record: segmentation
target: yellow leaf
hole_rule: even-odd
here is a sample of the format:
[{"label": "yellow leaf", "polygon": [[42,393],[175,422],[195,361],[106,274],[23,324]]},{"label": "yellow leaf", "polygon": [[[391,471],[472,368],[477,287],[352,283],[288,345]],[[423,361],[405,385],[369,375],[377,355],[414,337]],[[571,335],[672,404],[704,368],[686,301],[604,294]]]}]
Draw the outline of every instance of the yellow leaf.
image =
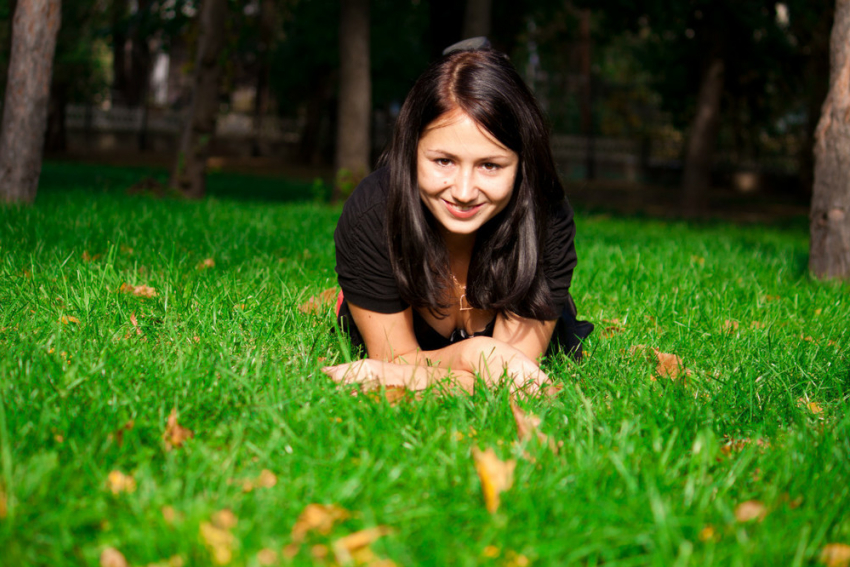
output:
[{"label": "yellow leaf", "polygon": [[215,267],[215,263],[214,259],[210,258],[207,258],[197,265],[199,270],[207,269]]},{"label": "yellow leaf", "polygon": [[846,567],[850,566],[850,545],[839,543],[832,543],[824,546],[819,559],[821,563],[822,563],[828,567]]},{"label": "yellow leaf", "polygon": [[129,567],[129,564],[121,552],[114,548],[108,547],[102,551],[100,558],[100,567]]},{"label": "yellow leaf", "polygon": [[761,502],[754,500],[750,500],[740,503],[735,509],[734,513],[736,520],[743,523],[755,520],[762,521],[767,513],[767,509]]},{"label": "yellow leaf", "polygon": [[193,431],[178,424],[177,419],[177,410],[174,408],[168,418],[166,428],[163,434],[163,437],[166,451],[170,451],[174,448],[180,448],[188,440],[194,437]]},{"label": "yellow leaf", "polygon": [[515,460],[501,461],[491,447],[485,451],[481,451],[476,447],[472,447],[472,453],[476,470],[480,480],[486,508],[490,513],[494,513],[500,505],[500,493],[509,489],[513,483],[513,475],[516,464]]},{"label": "yellow leaf", "polygon": [[107,477],[107,487],[112,493],[116,495],[122,492],[133,493],[136,489],[136,483],[133,477],[129,475],[125,475],[121,472],[117,470],[112,470]]},{"label": "yellow leaf", "polygon": [[699,534],[699,540],[703,542],[714,541],[718,539],[716,530],[713,526],[709,524],[702,529]]},{"label": "yellow leaf", "polygon": [[263,469],[259,475],[257,479],[257,484],[259,487],[268,488],[274,487],[277,483],[277,479],[276,475],[267,469]]},{"label": "yellow leaf", "polygon": [[233,547],[235,539],[233,535],[226,529],[219,527],[207,522],[202,522],[199,527],[200,536],[212,555],[213,561],[221,566],[230,563],[233,557]]},{"label": "yellow leaf", "polygon": [[78,324],[80,323],[79,319],[73,316],[65,316],[63,315],[60,319],[61,323],[66,325],[70,323]]},{"label": "yellow leaf", "polygon": [[232,511],[228,509],[224,509],[214,513],[211,518],[212,524],[221,529],[229,530],[237,525],[238,519]]},{"label": "yellow leaf", "polygon": [[350,513],[346,510],[334,505],[308,504],[299,516],[292,530],[292,538],[294,542],[299,543],[303,542],[308,533],[314,531],[324,535],[329,534],[335,523],[346,519],[350,517]]},{"label": "yellow leaf", "polygon": [[729,320],[725,320],[722,328],[724,332],[731,333],[736,332],[739,328],[739,324],[737,321]]},{"label": "yellow leaf", "polygon": [[499,556],[500,552],[499,547],[492,545],[488,545],[483,549],[482,554],[484,557],[491,558],[495,558]]}]

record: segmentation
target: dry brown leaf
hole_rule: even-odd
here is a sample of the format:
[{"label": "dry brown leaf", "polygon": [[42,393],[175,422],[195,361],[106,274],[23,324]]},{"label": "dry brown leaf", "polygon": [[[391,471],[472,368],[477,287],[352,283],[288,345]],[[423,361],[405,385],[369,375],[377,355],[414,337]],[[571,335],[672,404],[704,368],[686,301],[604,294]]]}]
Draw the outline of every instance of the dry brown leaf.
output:
[{"label": "dry brown leaf", "polygon": [[130,317],[130,321],[131,323],[135,329],[137,335],[142,335],[142,331],[139,327],[135,312],[133,312]]},{"label": "dry brown leaf", "polygon": [[536,438],[541,445],[548,446],[556,454],[558,449],[553,439],[549,439],[546,435],[539,431],[539,427],[541,423],[540,418],[531,414],[526,414],[511,398],[510,403],[511,410],[516,423],[519,440],[523,443],[527,443],[531,438]]},{"label": "dry brown leaf", "polygon": [[238,519],[232,511],[228,509],[222,509],[222,510],[215,512],[211,517],[212,524],[217,527],[222,529],[229,530],[235,527],[238,523]]},{"label": "dry brown leaf", "polygon": [[741,503],[735,508],[734,513],[736,520],[740,522],[749,522],[755,520],[762,521],[767,513],[767,509],[760,501],[754,500],[750,500]]},{"label": "dry brown leaf", "polygon": [[802,397],[797,399],[797,403],[798,407],[804,407],[810,411],[811,413],[816,415],[822,413],[823,411],[822,407],[818,403],[814,401],[810,401],[807,397]]},{"label": "dry brown leaf", "polygon": [[73,316],[66,316],[62,315],[60,319],[60,323],[66,325],[70,323],[78,324],[80,323],[79,319]]},{"label": "dry brown leaf", "polygon": [[755,321],[751,323],[751,328],[758,329],[763,329],[767,326],[763,323],[758,321]]},{"label": "dry brown leaf", "polygon": [[308,504],[299,516],[291,532],[293,542],[301,544],[308,533],[314,531],[320,534],[325,535],[329,534],[335,523],[350,518],[350,512],[336,505]]},{"label": "dry brown leaf", "polygon": [[116,430],[108,435],[108,440],[114,440],[118,447],[121,447],[123,444],[123,438],[125,431],[129,431],[133,429],[134,425],[134,420],[130,419],[126,423]]},{"label": "dry brown leaf", "polygon": [[850,545],[839,543],[834,543],[825,545],[819,557],[819,561],[828,567],[846,567],[850,566]]},{"label": "dry brown leaf", "polygon": [[731,320],[725,320],[722,328],[724,332],[731,333],[738,331],[739,327],[739,322]]},{"label": "dry brown leaf", "polygon": [[129,567],[129,564],[121,552],[116,549],[111,547],[107,547],[102,552],[100,556],[100,567]]},{"label": "dry brown leaf", "polygon": [[751,443],[755,442],[759,448],[766,448],[770,446],[769,440],[759,438],[754,441],[749,438],[736,439],[728,435],[724,435],[725,442],[720,448],[721,452],[724,456],[728,456],[735,452],[739,452]]},{"label": "dry brown leaf", "polygon": [[260,550],[257,554],[257,562],[262,566],[269,566],[275,564],[277,561],[277,554],[275,551],[268,548],[265,548]]},{"label": "dry brown leaf", "polygon": [[180,448],[188,440],[194,437],[193,431],[178,424],[177,419],[177,411],[175,407],[169,416],[163,436],[166,451],[170,451],[175,448]]},{"label": "dry brown leaf", "polygon": [[290,560],[297,556],[300,549],[300,543],[291,543],[287,545],[282,549],[282,556],[285,558]]},{"label": "dry brown leaf", "polygon": [[319,295],[310,297],[308,301],[299,306],[299,312],[306,314],[319,314],[324,312],[336,303],[340,289],[335,287],[333,288],[329,288],[321,292]]},{"label": "dry brown leaf", "polygon": [[173,524],[177,517],[177,514],[175,510],[172,506],[163,506],[161,510],[162,515],[164,520],[169,524]]},{"label": "dry brown leaf", "polygon": [[676,355],[667,353],[663,353],[654,348],[653,350],[657,360],[656,373],[657,377],[668,377],[672,380],[678,379],[680,375],[689,376],[692,372],[685,368],[680,357]]},{"label": "dry brown leaf", "polygon": [[376,559],[369,546],[379,538],[391,533],[391,529],[385,526],[376,526],[378,527],[368,528],[343,537],[335,541],[332,546],[336,560],[340,565],[344,565],[353,562],[355,553],[359,555],[359,559],[358,564],[366,563],[370,563]]},{"label": "dry brown leaf", "polygon": [[0,487],[0,520],[5,519],[8,513],[8,506],[7,497],[5,491]]},{"label": "dry brown leaf", "polygon": [[493,545],[487,545],[482,551],[482,556],[489,558],[497,558],[500,554],[500,550],[497,546]]},{"label": "dry brown leaf", "polygon": [[611,325],[613,326],[606,326],[602,332],[601,335],[602,338],[612,338],[615,334],[620,333],[624,331],[624,327],[617,326]]},{"label": "dry brown leaf", "polygon": [[327,557],[329,553],[328,547],[324,545],[320,544],[316,544],[311,547],[310,552],[311,556],[315,559],[321,561]]},{"label": "dry brown leaf", "polygon": [[136,482],[131,475],[126,475],[117,470],[113,470],[108,474],[107,481],[107,487],[112,493],[116,495],[122,492],[133,493],[136,489]]},{"label": "dry brown leaf", "polygon": [[198,264],[197,268],[200,270],[208,269],[213,268],[215,267],[215,263],[214,259],[210,258],[205,258],[202,262]]},{"label": "dry brown leaf", "polygon": [[134,286],[123,282],[119,289],[120,292],[146,298],[152,298],[157,296],[157,292],[154,288],[144,285]]},{"label": "dry brown leaf", "polygon": [[513,475],[516,464],[516,460],[501,461],[496,455],[493,449],[489,448],[482,452],[476,447],[472,447],[472,453],[476,470],[480,480],[486,508],[491,513],[495,513],[500,504],[500,493],[509,489],[513,483]]},{"label": "dry brown leaf", "polygon": [[276,475],[267,469],[263,469],[260,473],[257,479],[256,483],[258,487],[267,488],[274,487],[277,483],[277,479]]}]

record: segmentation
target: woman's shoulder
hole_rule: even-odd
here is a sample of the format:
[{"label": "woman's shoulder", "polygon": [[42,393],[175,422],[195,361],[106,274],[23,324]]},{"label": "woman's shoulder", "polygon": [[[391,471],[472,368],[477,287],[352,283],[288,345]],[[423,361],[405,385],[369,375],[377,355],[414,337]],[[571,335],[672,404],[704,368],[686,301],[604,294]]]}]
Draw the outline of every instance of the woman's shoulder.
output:
[{"label": "woman's shoulder", "polygon": [[373,215],[377,213],[384,217],[388,186],[389,172],[387,168],[380,168],[371,173],[360,182],[345,203],[342,215],[358,217],[368,214]]}]

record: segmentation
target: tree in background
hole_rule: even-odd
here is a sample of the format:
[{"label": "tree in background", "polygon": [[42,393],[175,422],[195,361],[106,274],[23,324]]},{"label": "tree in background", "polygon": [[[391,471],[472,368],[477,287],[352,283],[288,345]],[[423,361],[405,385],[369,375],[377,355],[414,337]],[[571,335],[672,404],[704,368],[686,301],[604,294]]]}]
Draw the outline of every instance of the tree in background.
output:
[{"label": "tree in background", "polygon": [[18,0],[13,19],[12,44],[0,132],[0,199],[6,202],[32,202],[36,194],[41,166],[54,54],[61,17],[61,0]]},{"label": "tree in background", "polygon": [[172,171],[170,186],[176,189],[189,198],[198,199],[204,197],[206,190],[206,164],[213,135],[219,107],[219,93],[221,74],[221,65],[219,59],[225,40],[225,22],[228,10],[227,0],[203,0],[200,11],[199,26],[199,33],[192,94],[192,100],[179,145],[176,162]]},{"label": "tree in background", "polygon": [[814,187],[810,218],[810,268],[814,275],[820,278],[838,278],[850,280],[850,159],[850,55],[850,0],[836,0],[835,14],[830,43],[830,87],[822,111],[816,134]]},{"label": "tree in background", "polygon": [[332,199],[337,200],[347,197],[356,185],[370,170],[372,96],[371,87],[369,0],[341,0],[339,46],[340,54],[340,78],[335,163],[336,178]]}]

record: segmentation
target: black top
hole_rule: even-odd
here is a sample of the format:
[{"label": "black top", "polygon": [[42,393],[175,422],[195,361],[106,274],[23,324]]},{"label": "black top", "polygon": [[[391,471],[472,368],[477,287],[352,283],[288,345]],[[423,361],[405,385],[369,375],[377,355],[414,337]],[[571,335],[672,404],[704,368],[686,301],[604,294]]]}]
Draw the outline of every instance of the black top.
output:
[{"label": "black top", "polygon": [[[362,308],[379,313],[396,313],[405,310],[409,304],[401,298],[393,274],[389,254],[389,245],[386,230],[389,171],[384,167],[366,177],[357,187],[346,203],[334,234],[338,280],[346,300]],[[575,227],[571,208],[565,199],[549,216],[546,241],[542,256],[543,271],[550,289],[554,308],[560,314],[570,302],[569,289],[572,273],[577,261],[574,243]],[[431,328],[414,309],[414,332],[421,348],[426,351],[446,345],[437,345],[444,340],[447,344],[467,337],[459,329],[448,340]],[[492,336],[493,322],[479,334]]]}]

